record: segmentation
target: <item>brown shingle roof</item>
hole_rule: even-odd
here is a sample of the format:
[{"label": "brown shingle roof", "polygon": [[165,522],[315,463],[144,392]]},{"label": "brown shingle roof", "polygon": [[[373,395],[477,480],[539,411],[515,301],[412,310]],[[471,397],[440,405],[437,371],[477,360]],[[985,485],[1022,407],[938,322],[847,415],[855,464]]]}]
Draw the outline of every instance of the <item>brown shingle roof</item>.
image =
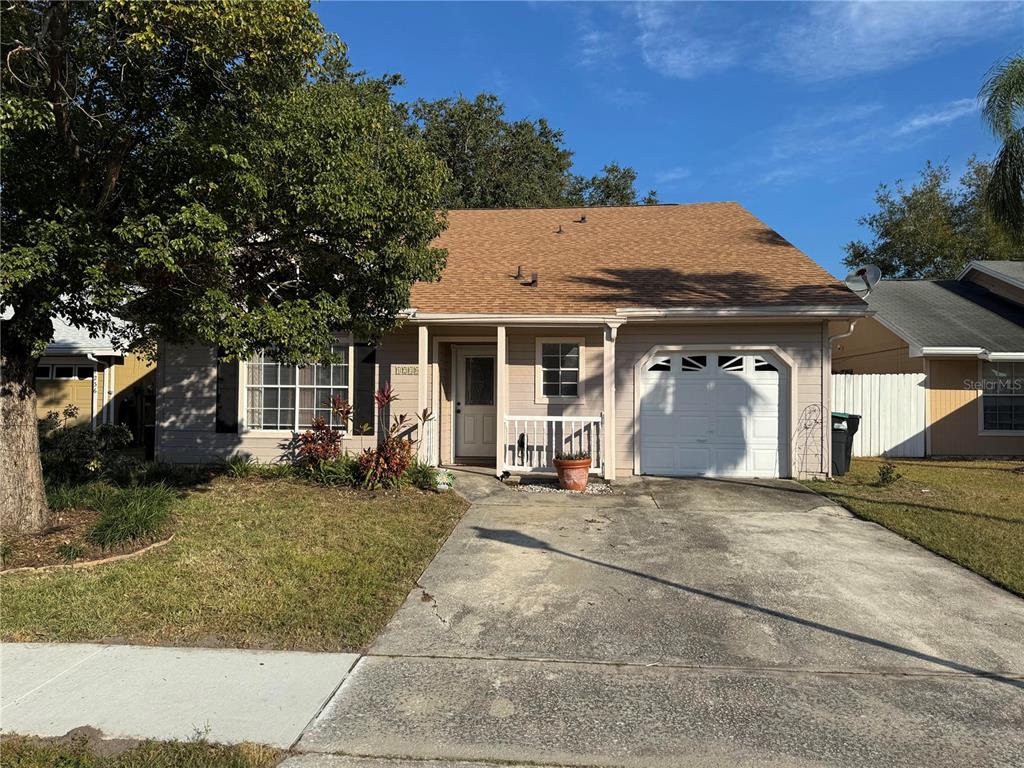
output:
[{"label": "brown shingle roof", "polygon": [[[685,307],[858,304],[862,301],[795,247],[736,202],[605,208],[458,210],[448,212],[449,226],[435,244],[448,249],[448,263],[439,283],[417,283],[412,290],[412,306],[421,313],[556,314],[613,314],[616,309]],[[526,276],[539,272],[539,286],[526,288],[512,278],[520,264]]]}]

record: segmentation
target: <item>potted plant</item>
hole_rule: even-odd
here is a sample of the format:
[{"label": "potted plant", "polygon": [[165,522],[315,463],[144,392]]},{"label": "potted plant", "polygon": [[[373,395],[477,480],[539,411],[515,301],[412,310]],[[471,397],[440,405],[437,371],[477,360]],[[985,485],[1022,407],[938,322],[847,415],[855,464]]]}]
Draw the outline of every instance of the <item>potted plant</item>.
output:
[{"label": "potted plant", "polygon": [[556,454],[554,462],[557,472],[560,489],[581,492],[585,491],[588,481],[591,464],[591,457],[589,452],[584,451],[580,452],[560,452]]}]

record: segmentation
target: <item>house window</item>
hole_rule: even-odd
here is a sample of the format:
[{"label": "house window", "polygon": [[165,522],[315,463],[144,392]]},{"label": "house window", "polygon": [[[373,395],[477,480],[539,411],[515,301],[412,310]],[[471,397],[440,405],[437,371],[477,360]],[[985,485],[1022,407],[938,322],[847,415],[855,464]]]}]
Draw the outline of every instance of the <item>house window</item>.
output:
[{"label": "house window", "polygon": [[310,428],[314,419],[321,417],[331,426],[346,429],[348,425],[340,422],[331,410],[331,400],[336,397],[347,403],[351,403],[351,346],[337,344],[332,350],[339,362],[328,365],[289,366],[280,364],[265,355],[260,354],[253,357],[246,367],[246,424],[249,429],[301,431]]},{"label": "house window", "polygon": [[51,378],[51,365],[40,365],[36,367],[35,380],[46,380]]},{"label": "house window", "polygon": [[1024,431],[1024,362],[1002,362],[998,363],[984,362],[982,366],[982,431]]},{"label": "house window", "polygon": [[57,365],[53,367],[53,379],[70,380],[75,378],[75,367],[71,365]]},{"label": "house window", "polygon": [[583,339],[537,339],[537,402],[578,400],[582,397],[583,357],[582,359]]}]

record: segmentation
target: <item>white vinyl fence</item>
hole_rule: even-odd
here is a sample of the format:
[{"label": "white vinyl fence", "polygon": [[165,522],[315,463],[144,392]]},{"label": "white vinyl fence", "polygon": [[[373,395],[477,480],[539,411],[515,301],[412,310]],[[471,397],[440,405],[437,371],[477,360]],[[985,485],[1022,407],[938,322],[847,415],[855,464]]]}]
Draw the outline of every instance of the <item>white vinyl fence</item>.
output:
[{"label": "white vinyl fence", "polygon": [[832,386],[832,411],[862,415],[858,432],[854,435],[853,456],[923,457],[925,453],[926,400],[925,373],[908,374],[833,374],[831,378]]}]

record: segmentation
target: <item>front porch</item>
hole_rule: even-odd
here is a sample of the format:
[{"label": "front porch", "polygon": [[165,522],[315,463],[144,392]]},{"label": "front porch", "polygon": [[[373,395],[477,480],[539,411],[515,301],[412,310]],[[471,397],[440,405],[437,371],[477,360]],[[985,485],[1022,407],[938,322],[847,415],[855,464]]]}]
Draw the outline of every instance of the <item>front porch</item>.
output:
[{"label": "front porch", "polygon": [[615,341],[618,324],[613,318],[590,323],[549,320],[529,325],[462,326],[412,319],[417,328],[417,412],[430,414],[423,424],[419,450],[420,459],[436,466],[489,466],[496,476],[551,471],[558,453],[588,453],[592,460],[592,472],[606,478],[615,478]]}]

